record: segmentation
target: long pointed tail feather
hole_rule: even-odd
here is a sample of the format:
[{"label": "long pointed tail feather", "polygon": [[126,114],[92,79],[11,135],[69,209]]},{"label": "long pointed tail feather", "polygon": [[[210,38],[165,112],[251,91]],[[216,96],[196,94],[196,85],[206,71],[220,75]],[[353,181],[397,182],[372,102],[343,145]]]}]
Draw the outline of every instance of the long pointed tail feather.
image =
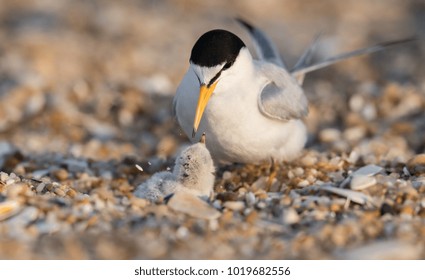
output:
[{"label": "long pointed tail feather", "polygon": [[417,40],[416,36],[404,39],[386,42],[378,44],[374,46],[364,48],[349,52],[334,56],[329,58],[325,60],[309,66],[299,69],[294,69],[291,73],[293,76],[304,75],[307,73],[323,68],[344,60],[354,57],[358,56],[372,53],[384,50],[390,47],[410,42]]}]

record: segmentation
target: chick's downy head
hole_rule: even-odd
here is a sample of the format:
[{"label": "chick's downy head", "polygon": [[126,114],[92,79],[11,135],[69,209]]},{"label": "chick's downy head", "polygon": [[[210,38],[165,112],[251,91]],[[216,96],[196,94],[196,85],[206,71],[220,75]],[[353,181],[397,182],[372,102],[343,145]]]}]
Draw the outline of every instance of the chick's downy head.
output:
[{"label": "chick's downy head", "polygon": [[208,196],[211,192],[213,188],[215,176],[214,175],[214,170],[215,172],[213,161],[209,152],[204,143],[197,143],[183,150],[176,160],[175,166],[173,171],[178,181],[186,187],[199,195],[204,195]]}]

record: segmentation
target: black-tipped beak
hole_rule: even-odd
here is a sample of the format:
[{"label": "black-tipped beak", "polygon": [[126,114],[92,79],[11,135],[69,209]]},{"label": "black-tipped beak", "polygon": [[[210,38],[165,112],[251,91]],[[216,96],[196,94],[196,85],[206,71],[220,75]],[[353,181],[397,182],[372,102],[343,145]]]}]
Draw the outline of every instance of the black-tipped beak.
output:
[{"label": "black-tipped beak", "polygon": [[205,109],[210,98],[216,86],[218,81],[215,81],[212,85],[208,86],[207,86],[203,84],[201,85],[200,90],[196,111],[193,126],[192,138],[194,138],[198,129],[200,123]]}]

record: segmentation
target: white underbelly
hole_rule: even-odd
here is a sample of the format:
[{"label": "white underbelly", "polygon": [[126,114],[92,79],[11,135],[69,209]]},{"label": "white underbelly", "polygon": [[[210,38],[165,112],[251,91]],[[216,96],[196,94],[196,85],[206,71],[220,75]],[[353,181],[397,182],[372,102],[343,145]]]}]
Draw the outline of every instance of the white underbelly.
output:
[{"label": "white underbelly", "polygon": [[207,136],[207,146],[215,159],[219,161],[224,161],[250,163],[257,163],[263,161],[268,161],[272,157],[278,160],[290,160],[297,156],[297,155],[304,146],[306,141],[306,130],[305,126],[301,120],[282,121],[271,119],[261,114],[256,105],[256,100],[241,100],[226,98],[226,102],[212,99],[209,106],[205,112],[203,129]]},{"label": "white underbelly", "polygon": [[272,119],[261,114],[258,108],[257,93],[249,89],[238,88],[238,92],[227,91],[225,96],[214,93],[208,103],[197,132],[196,136],[192,138],[193,123],[197,102],[198,88],[194,87],[182,92],[176,108],[179,122],[185,133],[192,142],[198,142],[202,133],[206,132],[206,145],[216,162],[258,163],[262,161],[267,161],[273,158],[280,161],[291,160],[297,156],[304,146],[306,141],[306,129],[304,123],[300,120],[282,121]]}]

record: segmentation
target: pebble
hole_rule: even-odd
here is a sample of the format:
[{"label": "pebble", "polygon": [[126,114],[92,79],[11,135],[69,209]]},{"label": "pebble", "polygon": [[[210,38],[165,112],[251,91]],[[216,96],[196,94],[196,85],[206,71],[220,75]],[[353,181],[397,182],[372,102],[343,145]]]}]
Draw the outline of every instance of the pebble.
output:
[{"label": "pebble", "polygon": [[345,130],[343,134],[343,138],[350,142],[355,142],[360,140],[365,137],[366,131],[365,127],[363,126],[354,126],[356,127],[352,127]]},{"label": "pebble", "polygon": [[241,201],[228,201],[224,202],[223,206],[228,209],[236,212],[239,211],[243,210],[245,207],[245,203]]},{"label": "pebble", "polygon": [[321,142],[328,143],[335,142],[341,139],[341,131],[337,129],[333,128],[327,128],[322,130],[321,130],[319,134],[319,138]]},{"label": "pebble", "polygon": [[201,199],[196,196],[186,192],[176,192],[171,198],[168,202],[168,207],[174,211],[183,213],[196,218],[207,219],[216,219],[220,217],[221,213],[217,210]]},{"label": "pebble", "polygon": [[17,214],[22,209],[22,205],[16,201],[14,200],[6,200],[8,201],[1,202],[0,205],[0,221],[6,220],[7,219]]},{"label": "pebble", "polygon": [[259,190],[262,189],[262,190],[266,189],[266,185],[268,180],[268,177],[264,176],[263,176],[259,178],[252,184],[252,188],[255,189]]},{"label": "pebble", "polygon": [[304,156],[300,159],[301,164],[304,166],[309,167],[314,166],[317,162],[318,161],[317,157],[309,154],[308,154]]},{"label": "pebble", "polygon": [[188,238],[190,233],[187,227],[183,226],[182,226],[178,228],[176,232],[176,237],[180,239],[184,239],[183,240]]},{"label": "pebble", "polygon": [[389,240],[385,241],[378,241],[347,251],[341,255],[341,259],[354,260],[383,260],[418,259],[421,257],[422,247],[415,244],[410,244],[402,241],[394,240]]},{"label": "pebble", "polygon": [[417,176],[423,174],[425,174],[425,154],[418,154],[412,158],[407,162],[407,166],[409,173]]},{"label": "pebble", "polygon": [[69,173],[68,175],[68,171],[62,168],[60,169],[59,169],[53,172],[53,174],[59,181],[63,181],[67,179],[68,179]]},{"label": "pebble", "polygon": [[232,173],[228,171],[225,171],[222,176],[223,180],[228,181],[230,181],[232,178]]},{"label": "pebble", "polygon": [[248,192],[247,194],[246,192],[245,199],[246,203],[248,207],[252,207],[255,204],[256,200],[254,193],[250,192]]},{"label": "pebble", "polygon": [[283,214],[283,223],[290,225],[296,224],[300,222],[300,218],[296,210],[292,208],[286,208],[288,209],[284,209]]}]

